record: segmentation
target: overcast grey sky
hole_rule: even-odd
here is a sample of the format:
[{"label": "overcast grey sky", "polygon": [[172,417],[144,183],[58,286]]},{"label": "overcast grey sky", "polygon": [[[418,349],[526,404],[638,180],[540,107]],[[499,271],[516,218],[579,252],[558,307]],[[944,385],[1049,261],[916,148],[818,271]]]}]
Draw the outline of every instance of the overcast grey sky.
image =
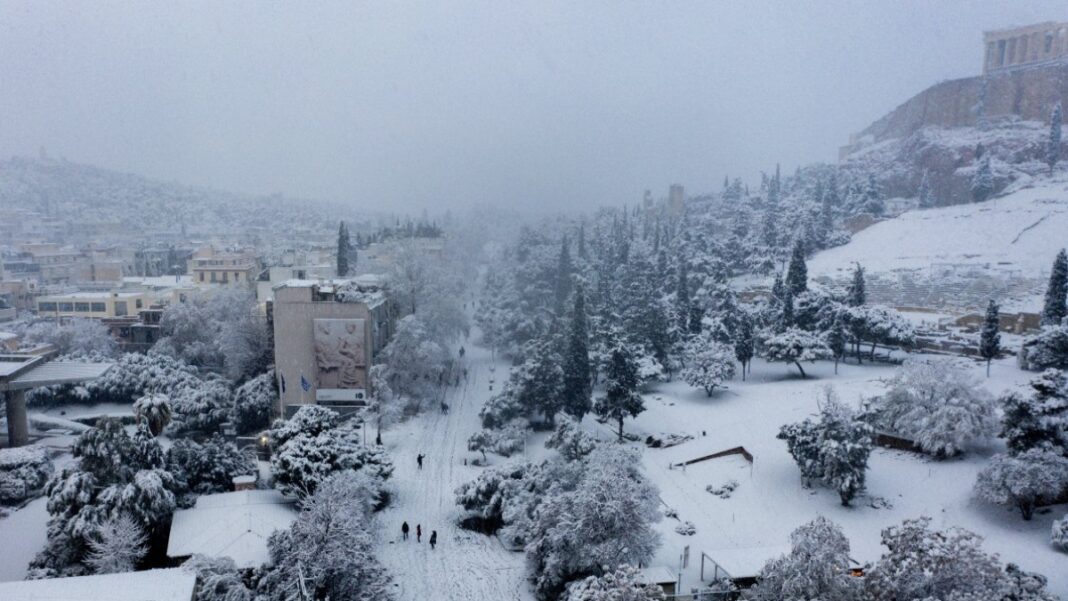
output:
[{"label": "overcast grey sky", "polygon": [[698,192],[719,187],[725,173],[754,181],[760,169],[831,160],[847,137],[933,82],[980,72],[981,30],[1068,17],[1065,0],[766,2],[340,2],[0,2],[0,156],[35,155],[42,145],[50,155],[165,179],[252,193],[280,193],[344,200],[372,208],[418,209],[484,203],[545,209],[637,202],[646,187],[663,196],[672,181]]}]

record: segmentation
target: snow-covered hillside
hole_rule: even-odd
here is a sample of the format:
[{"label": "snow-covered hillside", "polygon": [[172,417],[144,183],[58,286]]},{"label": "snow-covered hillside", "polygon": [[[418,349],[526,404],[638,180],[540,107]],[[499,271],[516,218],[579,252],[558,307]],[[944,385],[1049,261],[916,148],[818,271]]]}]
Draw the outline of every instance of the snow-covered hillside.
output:
[{"label": "snow-covered hillside", "polygon": [[813,277],[842,281],[847,278],[854,263],[860,263],[873,281],[873,301],[901,306],[921,306],[962,309],[982,307],[990,296],[1001,301],[1006,308],[1033,311],[1039,309],[1044,283],[1056,252],[1068,244],[1068,183],[1061,177],[1018,190],[988,202],[906,212],[896,218],[883,221],[855,234],[850,243],[818,253],[807,265]]}]

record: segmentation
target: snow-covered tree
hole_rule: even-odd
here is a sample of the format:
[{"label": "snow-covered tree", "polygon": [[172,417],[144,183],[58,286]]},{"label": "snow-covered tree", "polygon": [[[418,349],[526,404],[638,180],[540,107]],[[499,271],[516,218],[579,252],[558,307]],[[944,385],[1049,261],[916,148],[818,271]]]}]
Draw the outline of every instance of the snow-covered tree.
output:
[{"label": "snow-covered tree", "polygon": [[89,551],[86,557],[86,563],[96,574],[107,574],[133,571],[147,552],[147,537],[138,524],[127,516],[121,514],[98,526],[94,536],[88,540]]},{"label": "snow-covered tree", "polygon": [[194,388],[183,388],[171,395],[172,427],[177,434],[185,435],[193,433],[204,434],[218,433],[222,425],[230,418],[233,408],[233,393],[227,382],[218,376],[214,376]]},{"label": "snow-covered tree", "polygon": [[335,412],[319,406],[304,406],[289,421],[278,420],[270,432],[272,451],[271,463],[276,487],[285,492],[302,498],[313,493],[323,481],[338,472],[357,471],[365,472],[377,483],[379,498],[384,494],[384,482],[392,475],[393,466],[381,446],[361,444],[361,432],[345,422],[338,422]]},{"label": "snow-covered tree", "polygon": [[566,459],[570,461],[578,460],[590,454],[596,447],[596,440],[582,429],[579,421],[569,416],[559,416],[557,419],[556,428],[546,441],[545,446],[556,450]]},{"label": "snow-covered tree", "polygon": [[978,474],[976,485],[976,494],[982,499],[992,503],[1011,506],[1019,509],[1024,520],[1031,520],[1037,502],[1043,499],[1054,499],[1068,488],[1068,459],[1053,451],[1035,448],[1015,455],[1001,454],[995,456],[987,467]]},{"label": "snow-covered tree", "polygon": [[375,483],[363,474],[342,473],[325,480],[319,488],[301,501],[301,512],[288,531],[275,532],[268,541],[273,566],[261,581],[259,591],[266,592],[268,601],[280,601],[291,599],[293,583],[301,576],[312,600],[325,601],[330,599],[385,600],[392,598],[389,577],[373,553],[374,541],[370,531],[371,521],[370,512],[374,502]]},{"label": "snow-covered tree", "polygon": [[666,598],[664,592],[660,585],[645,582],[639,569],[626,565],[621,565],[614,569],[603,567],[601,576],[589,576],[584,579],[575,581],[569,584],[564,594],[560,597],[560,601],[660,601]]},{"label": "snow-covered tree", "polygon": [[799,423],[783,425],[777,437],[786,441],[788,450],[798,465],[803,479],[807,482],[817,480],[837,491],[843,506],[848,506],[851,500],[864,488],[867,463],[872,447],[872,428],[854,412],[840,402],[832,389],[827,387],[820,409],[818,422],[808,418]]},{"label": "snow-covered tree", "polygon": [[1042,324],[1048,326],[1060,325],[1068,313],[1068,253],[1062,248],[1058,253],[1053,264],[1045,297],[1042,315]]},{"label": "snow-covered tree", "polygon": [[747,313],[743,313],[740,318],[738,330],[734,340],[734,346],[735,356],[742,368],[742,379],[745,380],[746,374],[749,365],[754,355],[756,342],[754,333],[752,316]]},{"label": "snow-covered tree", "polygon": [[266,372],[249,380],[235,389],[230,419],[239,434],[245,434],[258,432],[266,428],[270,423],[270,419],[278,403],[278,393],[276,389],[274,372]]},{"label": "snow-covered tree", "polygon": [[193,601],[252,601],[254,597],[254,590],[245,582],[234,561],[228,557],[217,558],[196,554],[182,564],[182,569],[196,574],[197,578],[196,592]]},{"label": "snow-covered tree", "polygon": [[477,478],[458,487],[455,492],[457,504],[468,512],[461,522],[462,526],[493,534],[504,525],[504,515],[506,506],[522,485],[524,479],[532,469],[529,464],[517,464],[488,469],[481,472]]},{"label": "snow-covered tree", "polygon": [[808,282],[807,267],[805,261],[805,248],[804,243],[799,237],[795,242],[793,248],[784,283],[787,288],[795,297],[807,291],[808,287]]},{"label": "snow-covered tree", "polygon": [[573,490],[550,490],[537,510],[529,541],[526,547],[530,572],[539,598],[551,599],[559,595],[566,583],[576,577],[599,573],[609,562],[635,564],[648,561],[658,544],[659,537],[650,525],[660,519],[658,490],[641,475],[639,457],[633,450],[615,446],[601,446],[588,456],[584,476]]},{"label": "snow-covered tree", "polygon": [[917,193],[917,199],[919,208],[924,209],[932,208],[937,204],[932,191],[929,180],[928,172],[925,169]]},{"label": "snow-covered tree", "polygon": [[437,387],[441,385],[448,359],[448,353],[442,345],[433,340],[423,319],[416,315],[408,315],[398,321],[394,336],[382,351],[381,358],[386,370],[383,376],[393,393],[402,396],[418,407],[424,399],[433,397]]},{"label": "snow-covered tree", "polygon": [[978,160],[978,164],[972,179],[971,186],[971,193],[974,202],[979,203],[989,199],[994,189],[994,182],[990,164],[990,153],[984,153]]},{"label": "snow-covered tree", "polygon": [[172,411],[170,400],[166,395],[159,393],[149,393],[139,398],[134,404],[133,408],[138,420],[144,420],[147,424],[153,435],[158,436],[170,422],[172,417]]},{"label": "snow-covered tree", "polygon": [[347,276],[349,272],[349,263],[351,247],[350,234],[343,220],[339,226],[336,254],[336,270],[338,278],[343,278]]},{"label": "snow-covered tree", "polygon": [[704,389],[707,396],[711,397],[714,390],[723,386],[726,381],[734,377],[735,373],[735,356],[734,349],[727,344],[716,341],[708,330],[688,341],[684,349],[684,367],[680,375],[687,384]]},{"label": "snow-covered tree", "polygon": [[959,454],[971,443],[992,437],[997,430],[996,400],[968,370],[951,359],[932,358],[925,360],[907,360],[888,383],[888,390],[886,394],[873,400],[872,405],[879,427],[913,440],[926,452],[941,458]]},{"label": "snow-covered tree", "polygon": [[1052,368],[1057,369],[1068,369],[1068,324],[1044,326],[1038,334],[1025,339],[1017,356],[1018,365],[1022,369],[1034,371],[1039,371]]},{"label": "snow-covered tree", "polygon": [[205,494],[228,492],[233,489],[233,478],[239,476],[254,475],[258,472],[254,454],[248,450],[239,450],[235,444],[221,437],[215,437],[199,442],[184,438],[176,440],[166,452],[166,467],[172,474],[182,494],[178,500],[184,505],[189,503],[197,496]]},{"label": "snow-covered tree", "polygon": [[605,375],[605,394],[597,399],[593,409],[596,415],[603,419],[615,421],[618,425],[618,440],[623,441],[623,424],[626,417],[635,417],[645,409],[643,400],[638,390],[639,382],[638,367],[628,349],[621,344],[616,344],[611,351]]},{"label": "snow-covered tree", "polygon": [[591,376],[592,372],[589,353],[589,338],[584,291],[580,285],[575,289],[566,348],[563,355],[563,372],[562,401],[564,411],[580,420],[590,410],[592,390]]},{"label": "snow-covered tree", "polygon": [[37,321],[28,327],[23,336],[26,342],[32,345],[45,344],[53,346],[59,355],[72,355],[76,354],[95,355],[104,358],[114,357],[118,352],[118,345],[107,327],[97,320],[89,319],[75,319],[62,323],[50,320]]},{"label": "snow-covered tree", "polygon": [[992,359],[997,357],[1001,350],[1000,343],[1000,315],[998,305],[990,299],[980,334],[979,352],[980,356],[986,360],[986,373],[988,378],[990,374],[990,366]]},{"label": "snow-covered tree", "polygon": [[791,552],[767,563],[762,570],[757,583],[750,591],[751,598],[756,601],[809,600],[832,601],[857,601],[860,597],[862,581],[850,574],[852,564],[849,541],[837,525],[823,517],[819,517],[795,530],[790,536]]},{"label": "snow-covered tree", "polygon": [[792,363],[796,366],[804,379],[807,375],[800,363],[805,362],[813,362],[819,359],[831,358],[833,354],[821,336],[791,326],[780,332],[769,333],[761,342],[761,349],[762,355],[767,361],[774,362]]},{"label": "snow-covered tree", "polygon": [[866,597],[874,601],[906,601],[934,599],[1001,599],[1000,593],[1004,584],[1004,574],[996,556],[989,555],[981,549],[981,537],[963,529],[952,527],[942,531],[930,530],[930,517],[922,517],[882,530],[882,543],[888,549],[879,560],[864,576]]},{"label": "snow-covered tree", "polygon": [[852,275],[852,279],[847,292],[847,302],[849,306],[856,307],[865,305],[866,301],[866,285],[864,275],[864,270],[859,264],[856,264]]},{"label": "snow-covered tree", "polygon": [[1005,439],[1010,452],[1021,453],[1033,449],[1052,449],[1068,457],[1068,380],[1063,372],[1050,369],[1030,381],[1031,391],[1027,396],[1016,391],[1002,397],[1003,425],[1000,436]]},{"label": "snow-covered tree", "polygon": [[269,363],[271,347],[266,322],[255,310],[255,298],[249,290],[236,289],[216,290],[212,294],[197,296],[184,303],[173,303],[166,308],[161,320],[162,337],[153,350],[160,354],[165,354],[202,369],[227,376],[231,380],[238,381],[261,373]]}]

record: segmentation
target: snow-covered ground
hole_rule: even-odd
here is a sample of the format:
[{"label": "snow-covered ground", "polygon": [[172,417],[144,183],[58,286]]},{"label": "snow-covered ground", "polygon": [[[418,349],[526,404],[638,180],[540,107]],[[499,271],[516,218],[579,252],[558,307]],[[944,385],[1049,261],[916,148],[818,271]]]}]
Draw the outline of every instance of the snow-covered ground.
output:
[{"label": "snow-covered ground", "polygon": [[975,268],[996,278],[1018,278],[1010,293],[1019,298],[998,298],[1007,309],[1032,311],[1040,308],[1042,285],[1057,252],[1068,243],[1068,183],[1058,177],[986,202],[980,205],[968,204],[934,209],[909,211],[895,218],[880,222],[854,235],[850,243],[818,253],[807,265],[811,277],[825,276],[839,280],[847,277],[855,262],[859,262],[871,274],[908,273],[912,279],[944,278],[947,269],[963,272]]},{"label": "snow-covered ground", "polygon": [[[1068,596],[1068,558],[1048,544],[1051,522],[1064,516],[1068,506],[1057,506],[1026,523],[1014,512],[973,500],[972,489],[976,475],[1001,444],[973,450],[961,459],[935,462],[917,454],[876,448],[869,462],[867,493],[845,509],[832,490],[802,488],[797,468],[782,441],[775,438],[780,426],[816,413],[820,389],[831,383],[844,401],[853,402],[882,390],[880,379],[890,375],[892,367],[841,365],[837,377],[830,362],[805,367],[814,377],[798,379],[794,368],[756,361],[749,382],[731,381],[730,388],[706,399],[704,392],[678,382],[668,383],[646,395],[647,410],[625,427],[630,433],[649,434],[673,433],[693,435],[694,439],[669,449],[645,449],[643,456],[648,475],[659,487],[664,504],[677,510],[679,520],[694,522],[697,533],[686,537],[673,531],[679,521],[668,517],[657,526],[664,542],[654,561],[676,572],[684,546],[690,545],[690,568],[683,574],[683,591],[697,585],[702,551],[717,561],[762,565],[764,560],[787,549],[789,532],[820,514],[840,524],[851,541],[853,558],[862,563],[876,560],[881,555],[880,530],[912,517],[931,515],[934,527],[961,526],[985,537],[987,549],[1020,566],[1050,577],[1050,589],[1063,597]],[[1032,374],[1019,371],[1008,358],[995,365],[988,386],[995,394],[1026,383]],[[738,455],[668,470],[668,465],[742,445],[755,457],[752,466]],[[705,491],[707,485],[719,486],[732,479],[740,484],[727,500]],[[974,371],[981,377],[984,368],[977,363]]]},{"label": "snow-covered ground", "polygon": [[[423,414],[384,431],[383,440],[395,465],[392,481],[395,495],[390,506],[378,515],[381,544],[378,555],[397,583],[397,599],[407,601],[492,599],[496,601],[534,599],[525,578],[524,554],[507,551],[497,539],[461,529],[456,525],[463,512],[455,502],[455,487],[475,478],[483,468],[464,465],[464,460],[479,456],[466,449],[467,438],[481,427],[477,412],[493,393],[489,389],[491,379],[495,379],[494,389],[499,392],[503,377],[507,379],[508,365],[503,361],[493,362],[489,352],[471,342],[466,345],[465,363],[468,368],[468,380],[458,388],[449,388],[446,399],[451,411],[446,416],[437,411],[436,402]],[[409,541],[401,540],[401,523],[408,522],[412,530]],[[438,532],[438,546],[432,551],[427,541],[432,530]],[[416,543],[414,530],[418,523],[423,529],[422,543]],[[417,469],[416,456],[425,455],[423,470]],[[500,457],[491,456],[493,464],[504,463]]]}]

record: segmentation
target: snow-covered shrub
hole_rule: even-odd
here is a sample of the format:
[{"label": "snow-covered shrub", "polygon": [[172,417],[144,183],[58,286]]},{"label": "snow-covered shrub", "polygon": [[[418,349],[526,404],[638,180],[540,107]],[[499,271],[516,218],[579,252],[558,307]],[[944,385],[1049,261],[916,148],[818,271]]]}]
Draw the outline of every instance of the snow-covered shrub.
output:
[{"label": "snow-covered shrub", "polygon": [[[81,386],[64,385],[32,390],[27,396],[27,402],[32,405],[50,405],[76,403],[88,404],[105,403],[130,404],[146,394],[157,393],[168,395],[173,399],[178,395],[201,384],[196,368],[168,356],[150,352],[145,354],[137,353],[126,353],[113,360],[113,366],[100,377]],[[101,361],[105,359],[96,355],[82,355],[63,358],[69,360]]]},{"label": "snow-covered shrub", "polygon": [[1064,518],[1054,521],[1051,528],[1051,542],[1055,547],[1068,552],[1068,514],[1066,514]]},{"label": "snow-covered shrub", "polygon": [[809,418],[799,423],[783,425],[777,437],[786,441],[790,453],[797,463],[804,481],[818,480],[837,491],[843,505],[848,506],[853,497],[864,488],[867,463],[872,447],[872,428],[853,411],[841,403],[829,387],[820,411],[818,422]]},{"label": "snow-covered shrub", "polygon": [[666,599],[663,590],[658,584],[646,583],[639,569],[628,565],[622,565],[613,570],[605,566],[601,576],[589,576],[582,580],[578,580],[569,584],[565,593],[560,597],[560,601],[659,601]]},{"label": "snow-covered shrub", "polygon": [[240,451],[234,443],[220,437],[215,437],[200,443],[187,439],[179,439],[166,451],[166,468],[172,473],[180,490],[191,498],[182,499],[182,504],[187,505],[197,496],[207,494],[233,491],[233,478],[237,476],[257,474],[257,467],[254,455],[248,450]]},{"label": "snow-covered shrub", "polygon": [[726,499],[732,495],[733,491],[737,489],[739,485],[738,481],[732,479],[725,483],[719,486],[707,485],[706,487],[706,491],[716,496]]},{"label": "snow-covered shrub", "polygon": [[374,502],[376,483],[364,474],[343,471],[324,480],[316,491],[303,499],[299,515],[288,530],[275,532],[268,541],[272,565],[262,574],[258,589],[270,601],[281,601],[292,598],[293,584],[301,579],[308,590],[316,591],[316,598],[329,599],[377,600],[392,598],[389,577],[374,555],[374,539],[370,530],[372,523],[370,513]]},{"label": "snow-covered shrub", "polygon": [[285,493],[303,498],[313,493],[323,481],[338,472],[357,471],[366,473],[377,485],[377,499],[385,500],[385,482],[392,473],[393,467],[382,446],[362,444],[360,431],[347,423],[338,423],[336,413],[320,406],[306,406],[299,409],[291,420],[278,420],[270,433],[272,448],[271,464],[276,487]]},{"label": "snow-covered shrub", "polygon": [[25,447],[0,449],[0,503],[17,503],[39,494],[54,471],[53,464],[45,448],[37,446],[27,446]]},{"label": "snow-covered shrub", "polygon": [[504,457],[508,457],[524,449],[527,436],[531,433],[526,419],[515,419],[499,431],[495,433],[495,438],[492,450],[497,454]]},{"label": "snow-covered shrub", "polygon": [[938,457],[946,457],[959,454],[972,442],[994,436],[997,428],[996,399],[984,389],[980,381],[951,359],[932,358],[924,361],[908,359],[888,383],[890,388],[884,396],[874,399],[872,406],[879,427],[913,440],[924,451]]},{"label": "snow-covered shrub", "polygon": [[851,563],[849,542],[839,526],[823,517],[819,517],[795,530],[790,535],[791,553],[769,561],[762,569],[757,583],[750,591],[753,601],[779,601],[785,599],[818,599],[822,601],[854,601],[860,597],[862,582],[850,574]]},{"label": "snow-covered shrub", "polygon": [[509,495],[516,492],[512,486],[520,483],[526,475],[530,464],[519,465],[489,469],[481,473],[475,480],[465,483],[456,489],[456,502],[469,513],[459,522],[463,527],[493,534],[504,525],[504,511]]},{"label": "snow-covered shrub", "polygon": [[761,354],[767,360],[773,362],[793,363],[799,370],[803,378],[807,376],[801,362],[813,362],[819,359],[832,358],[832,352],[821,336],[793,327],[791,327],[782,332],[767,334],[761,341]]},{"label": "snow-covered shrub", "polygon": [[1043,499],[1053,499],[1068,489],[1068,459],[1055,452],[1045,449],[1035,448],[1016,455],[1000,454],[994,456],[989,465],[978,474],[975,490],[977,495],[982,499],[992,503],[1013,506],[1020,510],[1024,520],[1030,520],[1037,502]]},{"label": "snow-covered shrub", "polygon": [[706,395],[710,397],[715,389],[723,386],[724,382],[734,377],[736,368],[734,348],[730,345],[714,340],[710,334],[704,333],[695,337],[688,342],[684,350],[684,367],[681,372],[681,379],[691,386],[704,389]]},{"label": "snow-covered shrub", "polygon": [[688,536],[693,536],[696,532],[696,528],[692,522],[688,521],[685,521],[675,526],[674,531],[681,535]]},{"label": "snow-covered shrub", "polygon": [[1059,369],[1068,369],[1068,324],[1046,326],[1037,334],[1025,339],[1017,356],[1018,365],[1024,370],[1038,371],[1052,368]]},{"label": "snow-covered shrub", "polygon": [[479,414],[483,428],[491,429],[501,427],[514,419],[521,417],[526,413],[525,409],[506,386],[505,390],[487,400],[480,411]]},{"label": "snow-covered shrub", "polygon": [[566,459],[570,461],[578,460],[592,452],[596,446],[596,440],[582,429],[577,419],[562,413],[556,416],[556,427],[554,431],[546,441],[545,446],[556,450]]},{"label": "snow-covered shrub", "polygon": [[154,436],[160,435],[165,427],[170,423],[172,416],[172,410],[169,397],[159,393],[149,393],[139,398],[133,405],[134,412],[138,420],[145,420]]},{"label": "snow-covered shrub", "polygon": [[228,557],[217,558],[196,554],[182,564],[182,569],[196,574],[198,583],[193,601],[252,601],[254,597],[254,592],[245,582],[232,559]]},{"label": "snow-covered shrub", "polygon": [[268,427],[272,415],[278,402],[278,395],[275,385],[274,371],[264,373],[249,380],[240,386],[234,391],[233,406],[230,419],[239,434],[258,432]]}]

